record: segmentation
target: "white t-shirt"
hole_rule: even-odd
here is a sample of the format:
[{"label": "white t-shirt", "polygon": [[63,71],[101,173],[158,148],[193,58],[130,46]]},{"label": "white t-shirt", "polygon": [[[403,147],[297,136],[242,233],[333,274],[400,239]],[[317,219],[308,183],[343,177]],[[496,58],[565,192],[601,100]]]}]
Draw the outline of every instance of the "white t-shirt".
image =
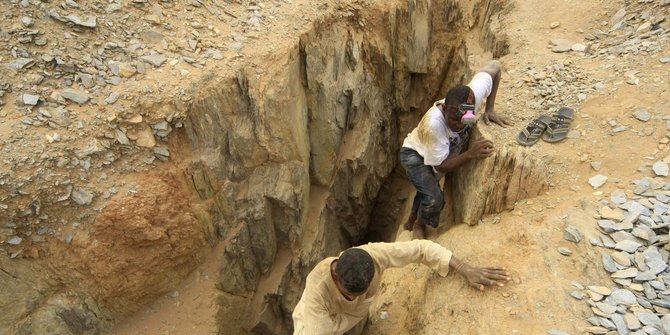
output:
[{"label": "white t-shirt", "polygon": [[[437,106],[438,103],[444,103],[444,99],[436,102],[424,115],[418,125],[405,139],[402,146],[417,151],[424,159],[424,165],[436,166],[439,165],[453,153],[449,151],[451,142],[456,143],[463,140],[458,133],[448,128],[446,121],[442,112]],[[472,79],[467,86],[471,88],[474,94],[475,100],[475,111],[479,111],[484,99],[490,95],[493,83],[492,77],[487,72],[478,72]]]}]

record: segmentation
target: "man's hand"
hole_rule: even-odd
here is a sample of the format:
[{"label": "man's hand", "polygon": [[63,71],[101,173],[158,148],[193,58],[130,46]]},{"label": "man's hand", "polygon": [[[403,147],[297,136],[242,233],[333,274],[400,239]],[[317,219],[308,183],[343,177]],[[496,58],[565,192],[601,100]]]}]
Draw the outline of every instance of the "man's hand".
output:
[{"label": "man's hand", "polygon": [[485,286],[503,286],[510,278],[506,270],[499,268],[487,268],[473,267],[466,265],[460,271],[467,281],[469,285],[483,292]]},{"label": "man's hand", "polygon": [[485,124],[488,125],[492,122],[499,125],[503,127],[511,126],[512,124],[507,118],[503,117],[502,117],[491,111],[492,112],[484,112],[482,116],[482,118]]},{"label": "man's hand", "polygon": [[494,151],[493,142],[487,139],[480,139],[473,144],[471,148],[467,152],[471,159],[483,159],[488,157],[492,155]]}]

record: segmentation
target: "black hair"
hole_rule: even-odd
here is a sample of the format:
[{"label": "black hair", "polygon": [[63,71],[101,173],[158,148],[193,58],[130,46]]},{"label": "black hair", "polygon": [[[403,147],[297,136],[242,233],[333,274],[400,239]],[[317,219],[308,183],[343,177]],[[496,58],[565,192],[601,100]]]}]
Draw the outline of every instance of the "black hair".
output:
[{"label": "black hair", "polygon": [[445,105],[452,105],[456,106],[463,103],[466,103],[469,97],[471,90],[469,86],[460,85],[450,89],[447,93],[445,99]]},{"label": "black hair", "polygon": [[351,293],[361,293],[367,290],[374,276],[375,271],[373,259],[366,251],[358,248],[351,248],[344,251],[339,257],[336,264],[335,272],[341,283],[344,288]]}]

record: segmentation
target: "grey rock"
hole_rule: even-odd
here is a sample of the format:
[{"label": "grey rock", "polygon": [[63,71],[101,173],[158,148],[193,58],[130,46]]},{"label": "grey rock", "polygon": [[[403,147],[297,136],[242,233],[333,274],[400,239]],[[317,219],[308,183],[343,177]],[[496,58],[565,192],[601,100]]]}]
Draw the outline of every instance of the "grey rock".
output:
[{"label": "grey rock", "polygon": [[564,247],[560,247],[559,246],[558,251],[561,255],[568,256],[570,256],[572,253],[573,252],[569,249]]},{"label": "grey rock", "polygon": [[651,312],[642,311],[642,312],[635,313],[640,322],[646,326],[652,326],[661,325],[661,319],[653,313]]},{"label": "grey rock", "polygon": [[589,243],[594,246],[603,246],[602,242],[599,238],[593,237],[592,236],[589,240]]},{"label": "grey rock", "polygon": [[571,284],[574,287],[580,290],[584,290],[584,286],[580,283],[576,281],[572,281]]},{"label": "grey rock", "polygon": [[601,318],[596,316],[592,316],[587,319],[587,322],[594,326],[601,326],[601,322],[599,321],[604,318]]},{"label": "grey rock", "polygon": [[595,189],[599,188],[600,187],[605,184],[608,178],[609,177],[607,177],[603,175],[598,175],[591,177],[589,180],[589,184]]},{"label": "grey rock", "polygon": [[616,329],[616,325],[613,322],[606,318],[599,317],[600,326],[604,327],[609,330],[614,330]]},{"label": "grey rock", "polygon": [[95,86],[96,84],[94,80],[92,75],[85,73],[78,73],[77,75],[80,81],[85,88],[91,88]]},{"label": "grey rock", "polygon": [[667,163],[661,161],[655,162],[652,167],[652,168],[654,172],[657,176],[668,176],[669,168]]},{"label": "grey rock", "polygon": [[643,272],[638,272],[634,278],[633,280],[637,282],[641,282],[655,280],[657,275],[650,271],[645,271]]},{"label": "grey rock", "polygon": [[595,84],[594,88],[599,92],[604,92],[606,88],[605,84],[601,82],[599,82]]},{"label": "grey rock", "polygon": [[670,57],[662,57],[664,58],[660,58],[659,61],[663,64],[670,63]]},{"label": "grey rock", "polygon": [[22,100],[25,105],[34,106],[38,104],[40,96],[31,94],[23,94],[22,96]]},{"label": "grey rock", "polygon": [[616,312],[617,311],[616,306],[611,305],[607,303],[601,302],[597,302],[595,305],[599,310],[608,315],[610,315]]},{"label": "grey rock", "polygon": [[640,121],[645,122],[649,121],[651,118],[651,114],[645,109],[641,109],[633,113],[633,115],[636,119]]},{"label": "grey rock", "polygon": [[13,236],[8,240],[6,242],[7,244],[14,245],[18,245],[22,243],[23,240],[24,239],[18,236]]},{"label": "grey rock", "polygon": [[88,205],[92,202],[93,198],[93,194],[81,188],[77,187],[72,190],[71,199],[76,203],[80,205]]},{"label": "grey rock", "polygon": [[88,156],[95,154],[100,154],[106,151],[106,150],[96,139],[92,139],[86,147],[82,149],[75,151],[75,155],[76,155],[78,159],[82,159]]},{"label": "grey rock", "polygon": [[661,281],[653,280],[655,281],[650,281],[645,284],[648,284],[656,290],[663,291],[667,290],[666,289],[666,286]]},{"label": "grey rock", "polygon": [[567,40],[563,39],[559,39],[557,38],[552,40],[549,42],[553,45],[552,52],[558,53],[562,53],[572,51],[572,46],[573,44]]},{"label": "grey rock", "polygon": [[648,283],[650,282],[645,282],[641,285],[643,285],[644,293],[646,298],[652,300],[657,298],[657,295],[655,289]]},{"label": "grey rock", "polygon": [[606,271],[612,273],[613,273],[619,270],[616,264],[610,255],[608,255],[605,253],[601,253],[603,265]]},{"label": "grey rock", "polygon": [[59,15],[55,10],[49,12],[50,16],[59,21],[67,23],[68,22],[72,23],[76,25],[89,28],[93,28],[97,27],[97,17],[93,16],[89,17],[85,21],[77,16],[72,14],[64,16]]},{"label": "grey rock", "polygon": [[151,54],[153,55],[142,56],[141,59],[146,62],[154,66],[155,67],[160,67],[167,59],[166,57],[160,54]]},{"label": "grey rock", "polygon": [[615,222],[611,220],[598,220],[597,223],[598,225],[604,232],[609,233],[616,231],[616,226],[617,226]]},{"label": "grey rock", "polygon": [[120,93],[117,92],[113,92],[104,100],[106,104],[110,105],[113,104],[118,101],[119,97],[120,97]]},{"label": "grey rock", "polygon": [[576,243],[578,243],[582,240],[584,236],[583,235],[579,230],[579,229],[573,226],[569,226],[565,228],[564,233],[563,235],[566,240]]},{"label": "grey rock", "polygon": [[628,335],[631,333],[630,332],[628,328],[622,315],[618,314],[613,314],[610,318],[615,325],[618,333],[620,334],[618,335]]},{"label": "grey rock", "polygon": [[598,171],[602,168],[603,164],[601,161],[595,161],[590,164],[593,170]]},{"label": "grey rock", "polygon": [[582,293],[578,291],[572,291],[570,295],[574,298],[578,300],[582,300],[586,297],[585,294]]},{"label": "grey rock", "polygon": [[631,253],[635,252],[638,248],[642,246],[643,245],[639,243],[631,240],[622,240],[624,241],[617,242],[616,246],[615,244],[615,249],[625,251]]},{"label": "grey rock", "polygon": [[65,89],[61,94],[61,96],[65,99],[75,102],[79,104],[84,104],[89,101],[90,98],[87,92],[79,90],[71,89]]},{"label": "grey rock", "polygon": [[668,267],[668,266],[667,262],[662,261],[658,260],[652,260],[654,261],[650,261],[646,262],[646,264],[649,269],[648,271],[655,275],[657,275],[665,271]]},{"label": "grey rock", "polygon": [[8,67],[15,70],[20,70],[26,68],[28,68],[34,65],[34,59],[30,58],[17,58],[16,60],[11,63],[10,63],[6,66]]},{"label": "grey rock", "polygon": [[669,333],[664,333],[660,330],[654,327],[648,326],[646,326],[642,328],[644,332],[644,333],[640,335],[666,335]]},{"label": "grey rock", "polygon": [[614,289],[610,295],[606,298],[606,302],[611,303],[615,305],[633,305],[637,303],[636,297],[633,292],[625,289]]},{"label": "grey rock", "polygon": [[622,125],[623,126],[618,126],[612,129],[612,132],[615,133],[619,133],[624,131],[628,128],[627,127]]},{"label": "grey rock", "polygon": [[120,144],[125,145],[129,145],[130,143],[130,141],[124,132],[117,128],[116,130],[115,128],[115,133],[116,139]]},{"label": "grey rock", "polygon": [[626,313],[624,316],[624,319],[628,328],[631,330],[636,330],[642,327],[639,321],[636,316],[630,313]]},{"label": "grey rock", "polygon": [[600,237],[602,241],[604,246],[607,248],[613,249],[615,247],[616,243],[616,242],[612,240],[612,238],[607,235],[601,235]]},{"label": "grey rock", "polygon": [[550,335],[571,335],[568,333],[560,330],[552,329],[547,333]]},{"label": "grey rock", "polygon": [[613,192],[612,193],[610,199],[612,202],[618,205],[624,204],[627,201],[626,196],[624,191],[620,189],[618,189]]},{"label": "grey rock", "polygon": [[668,315],[664,315],[661,319],[661,325],[666,334],[670,334],[670,314]]},{"label": "grey rock", "polygon": [[571,50],[577,52],[584,52],[587,50],[587,46],[586,45],[579,43],[577,43],[572,45]]},{"label": "grey rock", "polygon": [[24,16],[21,19],[21,23],[24,27],[28,28],[33,26],[34,24],[34,19],[30,17]]},{"label": "grey rock", "polygon": [[617,271],[610,276],[613,278],[634,278],[638,275],[638,271],[639,272],[637,268],[628,268],[626,269]]}]

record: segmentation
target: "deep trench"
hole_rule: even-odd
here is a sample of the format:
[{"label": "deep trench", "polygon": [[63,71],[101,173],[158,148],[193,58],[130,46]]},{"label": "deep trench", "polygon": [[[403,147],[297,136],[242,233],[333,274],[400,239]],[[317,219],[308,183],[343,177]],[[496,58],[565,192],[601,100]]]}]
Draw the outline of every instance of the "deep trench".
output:
[{"label": "deep trench", "polygon": [[[300,297],[306,275],[317,262],[353,245],[373,241],[392,241],[411,192],[403,169],[398,164],[398,153],[402,142],[431,104],[442,97],[450,87],[465,82],[478,64],[469,64],[466,36],[474,36],[478,44],[474,49],[484,50],[497,59],[507,52],[507,42],[489,29],[502,7],[496,0],[486,0],[466,4],[446,0],[430,3],[413,1],[387,12],[378,12],[373,9],[357,11],[351,16],[332,16],[314,24],[278,62],[264,77],[273,79],[272,84],[262,85],[243,68],[233,78],[219,79],[205,87],[192,106],[185,130],[198,156],[187,170],[196,193],[209,210],[202,215],[210,240],[224,240],[227,244],[220,275],[219,333],[288,334],[292,329],[291,311]],[[444,226],[479,219],[483,214],[500,210],[518,198],[539,190],[519,191],[510,196],[510,184],[522,183],[525,158],[514,152],[499,152],[500,157],[487,167],[472,167],[446,184],[446,192],[469,190],[449,199],[460,202],[445,207]],[[472,181],[489,169],[500,169],[501,164],[510,170],[504,180],[484,187]],[[458,211],[465,202],[475,205]],[[277,265],[276,259],[287,259],[291,260]],[[275,278],[276,282],[269,283],[263,278]],[[476,130],[473,138],[482,135]]]}]

